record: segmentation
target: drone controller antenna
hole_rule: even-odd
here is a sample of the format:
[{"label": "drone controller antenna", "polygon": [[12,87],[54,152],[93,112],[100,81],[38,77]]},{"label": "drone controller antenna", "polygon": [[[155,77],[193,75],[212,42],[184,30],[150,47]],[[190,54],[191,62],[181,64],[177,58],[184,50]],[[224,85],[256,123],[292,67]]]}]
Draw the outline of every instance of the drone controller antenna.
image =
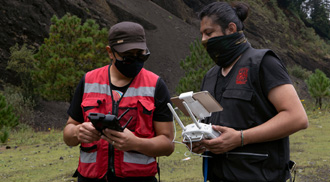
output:
[{"label": "drone controller antenna", "polygon": [[120,115],[117,120],[119,121],[130,109],[129,107],[125,112]]},{"label": "drone controller antenna", "polygon": [[127,122],[122,128],[122,130],[124,130],[130,122],[132,119],[132,115]]},{"label": "drone controller antenna", "polygon": [[188,105],[184,100],[183,102],[182,102],[184,106],[188,112],[190,116],[194,122],[196,126],[200,129],[201,129],[201,126],[200,126],[198,121],[196,119]]},{"label": "drone controller antenna", "polygon": [[167,105],[175,118],[179,124],[180,126],[183,130],[184,132],[186,130],[185,126],[183,124],[175,111],[170,103],[167,103]]}]

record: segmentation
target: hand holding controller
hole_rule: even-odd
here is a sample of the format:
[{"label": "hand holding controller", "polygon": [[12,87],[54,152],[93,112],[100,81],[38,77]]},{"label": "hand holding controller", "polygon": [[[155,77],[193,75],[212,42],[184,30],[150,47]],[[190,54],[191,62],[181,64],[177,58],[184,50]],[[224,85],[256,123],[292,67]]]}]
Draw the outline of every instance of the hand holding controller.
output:
[{"label": "hand holding controller", "polygon": [[117,117],[115,115],[98,113],[89,113],[88,117],[91,122],[96,129],[103,134],[102,131],[107,128],[118,131],[122,132],[126,127],[129,123],[131,121],[132,117],[130,117],[126,124],[123,126],[120,125],[120,119],[131,109],[127,109],[121,116]]}]

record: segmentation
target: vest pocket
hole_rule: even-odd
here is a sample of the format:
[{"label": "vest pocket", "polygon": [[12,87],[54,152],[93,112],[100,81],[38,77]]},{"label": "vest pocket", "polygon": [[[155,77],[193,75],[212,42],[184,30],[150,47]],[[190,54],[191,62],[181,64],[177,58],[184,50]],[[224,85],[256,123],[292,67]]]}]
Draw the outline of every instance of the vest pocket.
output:
[{"label": "vest pocket", "polygon": [[87,98],[83,100],[81,104],[82,110],[83,108],[84,121],[89,121],[89,119],[87,117],[89,113],[101,113],[106,114],[106,106],[105,99],[99,98]]},{"label": "vest pocket", "polygon": [[220,120],[219,124],[225,126],[233,128],[240,129],[250,128],[255,126],[258,125],[256,122],[255,107],[253,102],[253,96],[254,92],[251,90],[237,89],[228,89],[223,93],[223,97],[221,100],[221,105],[224,107],[223,111],[219,112],[219,118],[216,120]]},{"label": "vest pocket", "polygon": [[91,98],[87,98],[83,100],[81,104],[82,109],[83,107],[84,112],[86,112],[90,110],[95,108],[99,108],[102,103],[104,102],[103,99]]},{"label": "vest pocket", "polygon": [[153,121],[153,113],[155,108],[154,103],[153,101],[145,99],[139,99],[137,105],[137,120],[135,134],[136,136],[145,138],[149,138],[154,136]]},{"label": "vest pocket", "polygon": [[96,161],[97,155],[97,151],[89,153],[90,152],[85,152],[82,150],[80,150],[80,159],[81,163],[95,163]]},{"label": "vest pocket", "polygon": [[[150,157],[140,153],[134,152],[128,152],[116,151],[122,153],[118,156],[122,156],[117,160],[122,160],[121,162],[117,163],[115,161],[115,165],[121,163],[120,167],[116,168],[120,170],[119,176],[122,177],[141,177],[154,176],[157,172],[157,165],[156,160],[154,157]],[[117,174],[118,170],[116,170],[116,176]]]},{"label": "vest pocket", "polygon": [[223,94],[224,99],[225,98],[234,99],[238,99],[247,101],[251,101],[253,95],[253,91],[247,90],[228,90],[230,89],[226,90]]},{"label": "vest pocket", "polygon": [[81,143],[80,152],[78,171],[83,177],[90,178],[101,178],[106,174],[108,167],[108,147],[109,143],[101,139],[98,141],[96,141],[92,143]]},{"label": "vest pocket", "polygon": [[85,163],[94,163],[96,162],[97,154],[97,145],[95,144],[91,146],[89,145],[91,144],[82,144],[80,147],[80,162]]},{"label": "vest pocket", "polygon": [[267,153],[259,153],[239,152],[227,152],[225,155],[224,161],[222,166],[224,171],[223,172],[226,180],[233,181],[268,181],[264,169],[266,161],[269,157]]}]

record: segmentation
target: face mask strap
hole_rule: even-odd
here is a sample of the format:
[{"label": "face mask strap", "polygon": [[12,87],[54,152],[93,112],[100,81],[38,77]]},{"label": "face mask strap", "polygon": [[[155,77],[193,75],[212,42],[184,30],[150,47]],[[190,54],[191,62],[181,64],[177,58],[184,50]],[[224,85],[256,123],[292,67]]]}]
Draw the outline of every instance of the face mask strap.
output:
[{"label": "face mask strap", "polygon": [[[118,53],[120,52],[118,52],[113,48],[111,47],[112,52],[116,61],[118,60],[115,54],[117,53],[121,58],[122,56]],[[119,59],[119,61],[120,61],[120,60]]]}]

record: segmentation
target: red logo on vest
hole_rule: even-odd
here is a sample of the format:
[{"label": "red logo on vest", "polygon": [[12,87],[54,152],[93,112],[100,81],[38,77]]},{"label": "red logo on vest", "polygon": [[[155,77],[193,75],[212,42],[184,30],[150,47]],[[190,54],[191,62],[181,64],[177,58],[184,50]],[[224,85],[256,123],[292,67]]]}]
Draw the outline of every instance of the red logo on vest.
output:
[{"label": "red logo on vest", "polygon": [[238,73],[236,79],[236,84],[246,84],[248,75],[248,72],[249,68],[241,68]]}]

